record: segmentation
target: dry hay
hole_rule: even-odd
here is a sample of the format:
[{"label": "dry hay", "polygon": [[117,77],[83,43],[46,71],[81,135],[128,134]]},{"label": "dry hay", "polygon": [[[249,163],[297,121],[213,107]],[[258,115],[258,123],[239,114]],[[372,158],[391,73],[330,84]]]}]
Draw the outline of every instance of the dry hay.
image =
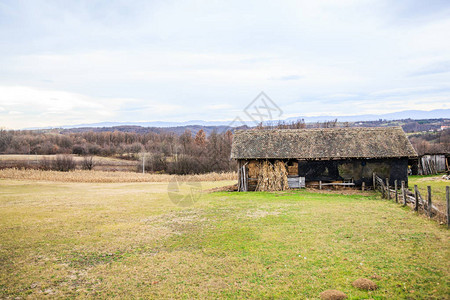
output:
[{"label": "dry hay", "polygon": [[258,175],[257,182],[256,191],[283,191],[288,189],[288,173],[285,164],[281,161],[277,161],[273,164],[268,161],[261,162],[259,165]]},{"label": "dry hay", "polygon": [[355,287],[362,290],[376,290],[378,287],[376,283],[368,279],[364,278],[360,278],[356,280],[351,284]]},{"label": "dry hay", "polygon": [[45,181],[66,182],[104,183],[146,182],[169,182],[175,179],[181,182],[213,181],[228,180],[236,180],[237,176],[236,172],[220,173],[210,173],[194,175],[181,175],[159,174],[127,172],[114,172],[100,171],[76,170],[68,172],[50,171],[27,169],[21,169],[12,168],[0,170],[0,179],[27,180]]},{"label": "dry hay", "polygon": [[321,293],[320,294],[320,298],[324,300],[337,300],[346,299],[347,297],[348,296],[344,293],[340,291],[336,290],[327,290]]}]

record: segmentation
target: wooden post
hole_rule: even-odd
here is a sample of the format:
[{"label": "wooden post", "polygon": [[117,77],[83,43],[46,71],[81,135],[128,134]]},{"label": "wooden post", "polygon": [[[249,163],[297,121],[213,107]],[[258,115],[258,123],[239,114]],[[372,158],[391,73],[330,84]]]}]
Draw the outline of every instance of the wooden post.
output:
[{"label": "wooden post", "polygon": [[415,200],[414,207],[414,211],[418,211],[418,206],[419,208],[418,202],[419,198],[418,193],[418,186],[416,185],[414,185],[414,192]]},{"label": "wooden post", "polygon": [[319,181],[319,190],[322,190],[322,181]]},{"label": "wooden post", "polygon": [[446,194],[447,210],[447,226],[449,229],[450,225],[450,186],[446,186]]},{"label": "wooden post", "polygon": [[363,192],[365,189],[365,183],[363,180],[362,184],[362,188],[361,186]]},{"label": "wooden post", "polygon": [[427,200],[428,215],[430,219],[432,216],[432,205],[431,190],[431,186],[427,186],[428,197],[427,199],[428,201]]},{"label": "wooden post", "polygon": [[397,180],[394,181],[395,197],[395,202],[398,203],[398,187]]},{"label": "wooden post", "polygon": [[405,185],[405,181],[401,181],[402,196],[403,198],[403,206],[406,206],[407,204],[406,196]]},{"label": "wooden post", "polygon": [[389,200],[391,199],[390,192],[389,180],[390,179],[386,178],[386,183],[387,199]]},{"label": "wooden post", "polygon": [[376,174],[374,172],[373,175],[373,189],[376,190],[376,179],[375,178]]}]

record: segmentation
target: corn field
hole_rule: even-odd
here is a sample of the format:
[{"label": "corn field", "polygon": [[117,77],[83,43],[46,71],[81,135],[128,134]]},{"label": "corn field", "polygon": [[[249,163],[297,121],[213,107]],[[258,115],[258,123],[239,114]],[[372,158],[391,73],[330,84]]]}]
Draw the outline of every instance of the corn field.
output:
[{"label": "corn field", "polygon": [[0,170],[0,178],[8,179],[23,180],[49,181],[62,182],[75,182],[98,183],[112,183],[135,182],[169,182],[175,178],[179,181],[209,181],[232,180],[237,180],[237,173],[233,172],[215,173],[217,172],[195,175],[180,175],[158,174],[147,174],[128,172],[114,172],[96,171],[78,170],[67,172],[49,171],[29,169],[21,169],[12,168]]}]

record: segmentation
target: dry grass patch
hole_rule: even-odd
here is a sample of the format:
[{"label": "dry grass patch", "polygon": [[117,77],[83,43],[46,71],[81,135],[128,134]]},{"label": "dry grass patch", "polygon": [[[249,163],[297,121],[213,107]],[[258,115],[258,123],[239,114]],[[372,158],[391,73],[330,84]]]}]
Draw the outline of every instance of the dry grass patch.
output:
[{"label": "dry grass patch", "polygon": [[377,284],[371,280],[364,278],[359,278],[352,283],[353,286],[359,289],[364,290],[370,291],[375,290],[378,288]]},{"label": "dry grass patch", "polygon": [[321,293],[320,294],[320,298],[323,300],[341,300],[346,299],[348,298],[346,294],[340,291],[336,290],[327,290]]}]

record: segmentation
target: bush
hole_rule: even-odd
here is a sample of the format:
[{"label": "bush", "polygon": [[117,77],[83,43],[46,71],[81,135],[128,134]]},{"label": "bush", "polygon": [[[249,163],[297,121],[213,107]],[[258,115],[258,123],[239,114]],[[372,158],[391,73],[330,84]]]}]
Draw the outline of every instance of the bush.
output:
[{"label": "bush", "polygon": [[85,170],[92,170],[95,165],[94,157],[92,156],[85,156],[83,159],[82,164],[82,168]]},{"label": "bush", "polygon": [[57,155],[55,159],[53,161],[53,170],[66,172],[69,171],[74,170],[76,166],[76,164],[72,156],[68,155]]}]

